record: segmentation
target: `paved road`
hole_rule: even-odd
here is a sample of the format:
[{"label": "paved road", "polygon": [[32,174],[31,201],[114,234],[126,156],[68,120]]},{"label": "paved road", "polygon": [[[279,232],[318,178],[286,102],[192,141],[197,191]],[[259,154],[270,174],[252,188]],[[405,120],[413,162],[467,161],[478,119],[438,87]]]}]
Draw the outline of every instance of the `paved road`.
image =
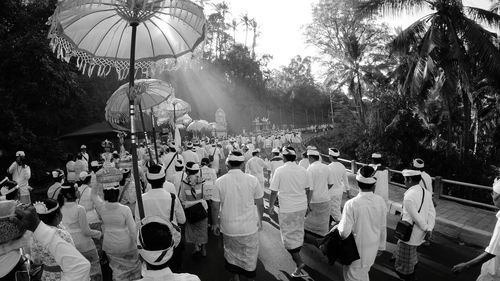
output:
[{"label": "paved road", "polygon": [[[326,258],[314,246],[306,244],[302,251],[307,266],[306,270],[311,278],[295,279],[288,274],[294,270],[294,264],[290,256],[282,246],[276,216],[270,217],[265,214],[265,222],[260,237],[261,245],[257,270],[257,280],[261,281],[284,280],[313,280],[317,281],[336,280],[342,281],[342,268],[337,264],[333,266],[328,265]],[[475,280],[479,272],[479,268],[466,272],[461,275],[453,275],[450,271],[451,266],[457,263],[473,257],[483,250],[462,245],[440,236],[434,236],[432,245],[427,247],[420,247],[420,262],[417,271],[420,280],[433,281],[443,281],[447,280],[462,281]],[[191,256],[192,247],[188,246],[185,253],[184,261],[184,271],[198,275],[202,281],[229,280],[231,276],[224,269],[224,263],[222,243],[214,236],[210,234],[208,250],[208,257],[204,258]],[[382,256],[378,258],[370,273],[371,280],[389,281],[400,280],[393,270],[393,264],[390,260],[391,254],[396,248],[395,239],[389,239],[387,250]],[[396,219],[390,218],[388,224],[388,237],[392,237]]]}]

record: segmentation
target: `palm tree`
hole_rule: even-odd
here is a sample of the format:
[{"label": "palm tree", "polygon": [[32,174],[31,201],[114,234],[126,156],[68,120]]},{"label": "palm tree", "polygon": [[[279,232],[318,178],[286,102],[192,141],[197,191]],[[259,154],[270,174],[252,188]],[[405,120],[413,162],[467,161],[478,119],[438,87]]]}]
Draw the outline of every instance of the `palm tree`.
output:
[{"label": "palm tree", "polygon": [[236,44],[236,30],[239,24],[236,19],[233,19],[231,23],[228,24],[228,25],[233,31],[233,44]]},{"label": "palm tree", "polygon": [[252,30],[253,34],[252,49],[251,54],[252,52],[252,57],[255,58],[255,53],[256,41],[258,36],[260,32],[258,32],[258,25],[255,19],[251,19],[250,22],[250,23]]},{"label": "palm tree", "polygon": [[247,42],[248,32],[250,24],[250,18],[248,17],[248,13],[246,13],[241,16],[241,23],[243,23],[245,27],[245,46],[247,46]]},{"label": "palm tree", "polygon": [[[411,54],[414,58],[405,79],[404,89],[412,95],[425,97],[429,87],[435,86],[440,77],[443,82],[437,89],[449,113],[457,112],[457,104],[462,106],[461,112],[457,113],[449,118],[449,135],[451,131],[453,119],[462,119],[462,152],[470,152],[472,148],[471,135],[472,90],[471,85],[474,75],[480,70],[487,77],[497,79],[500,68],[500,51],[495,42],[495,34],[485,29],[480,23],[499,30],[500,26],[500,15],[487,10],[475,7],[464,6],[460,0],[374,0],[364,2],[358,6],[359,12],[363,15],[372,14],[379,11],[385,14],[400,15],[405,12],[430,8],[432,12],[419,19],[404,30],[390,43],[391,49],[397,54]],[[450,134],[447,142],[451,141]]]}]

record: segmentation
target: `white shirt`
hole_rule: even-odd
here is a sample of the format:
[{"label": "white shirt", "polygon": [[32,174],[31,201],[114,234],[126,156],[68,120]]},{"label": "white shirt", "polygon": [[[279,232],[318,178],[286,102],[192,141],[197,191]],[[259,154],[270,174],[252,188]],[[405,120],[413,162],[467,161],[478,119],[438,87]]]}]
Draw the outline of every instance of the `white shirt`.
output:
[{"label": "white shirt", "polygon": [[380,195],[385,201],[387,205],[389,199],[388,194],[389,184],[389,180],[388,169],[381,170],[377,170],[379,166],[382,166],[379,164],[370,164],[369,166],[373,167],[376,171],[374,177],[377,179],[374,192],[375,194]]},{"label": "white shirt", "polygon": [[497,221],[493,233],[488,246],[486,247],[485,252],[486,252],[496,256],[483,264],[481,270],[481,276],[487,275],[485,276],[491,275],[491,277],[495,277],[495,280],[500,277],[500,219],[500,212],[496,213]]},{"label": "white shirt", "polygon": [[[166,170],[166,177],[169,181],[175,172],[175,168],[176,160],[178,159],[182,159],[183,157],[177,153],[171,152],[170,152],[162,156],[161,160],[163,164],[163,168],[164,166]],[[169,165],[170,163],[170,166],[167,166]]]},{"label": "white shirt", "polygon": [[159,270],[148,270],[144,268],[144,265],[143,268],[142,272],[143,278],[136,281],[167,281],[165,280],[172,281],[200,281],[199,277],[195,275],[186,273],[173,273],[169,267]]},{"label": "white shirt", "polygon": [[284,161],[280,158],[277,158],[275,157],[271,159],[270,162],[271,177],[273,176],[276,169],[284,165]]},{"label": "white shirt", "polygon": [[184,172],[182,171],[176,171],[172,178],[172,183],[174,184],[175,190],[175,194],[177,195],[179,194],[179,190],[181,185],[182,178],[184,174]]},{"label": "white shirt", "polygon": [[78,192],[80,193],[80,197],[77,201],[77,203],[85,208],[86,212],[87,220],[89,224],[97,223],[100,221],[94,205],[94,202],[91,197],[91,193],[92,189],[90,186],[84,184],[79,187],[78,188]]},{"label": "white shirt", "polygon": [[[152,189],[142,195],[144,210],[145,217],[150,216],[159,216],[164,218],[165,220],[170,221],[171,199],[172,199],[171,194],[162,188]],[[173,221],[179,224],[183,224],[186,220],[184,211],[178,197],[176,195],[174,211]],[[136,204],[135,211],[135,217],[136,223],[140,223],[140,218],[138,208]]]},{"label": "white shirt", "polygon": [[57,235],[56,234],[56,230],[49,227],[42,222],[41,221],[34,233],[34,237],[40,242],[40,244],[47,248],[49,252],[53,255],[56,262],[62,269],[61,281],[89,280],[90,264],[88,260],[72,245]]},{"label": "white shirt", "polygon": [[348,189],[349,183],[348,185],[347,171],[345,167],[342,163],[334,161],[328,165],[329,169],[333,176],[333,185],[331,189],[330,188],[330,193],[331,195],[336,194],[343,193],[344,190],[348,190],[349,188]]},{"label": "white shirt", "polygon": [[278,191],[279,207],[280,213],[287,213],[299,211],[307,209],[307,198],[305,190],[311,186],[312,179],[311,179],[305,168],[299,166],[294,162],[286,162],[283,166],[279,167],[275,172],[270,185],[270,191]]},{"label": "white shirt", "polygon": [[259,157],[255,156],[253,156],[253,157],[249,159],[245,166],[245,172],[256,177],[262,185],[264,182],[264,170],[267,166],[267,165],[264,160]]},{"label": "white shirt", "polygon": [[25,164],[24,167],[20,166],[19,166],[17,162],[13,162],[9,168],[8,169],[8,173],[13,175],[12,176],[12,180],[17,182],[20,192],[21,195],[29,195],[29,182],[28,182],[31,176],[31,171],[29,166]]},{"label": "white shirt", "polygon": [[184,162],[185,164],[189,162],[194,162],[198,164],[200,163],[200,160],[198,154],[197,154],[191,150],[187,150],[182,153],[182,156],[185,162]]},{"label": "white shirt", "polygon": [[372,192],[365,192],[361,191],[357,196],[349,200],[345,203],[338,229],[341,236],[345,238],[353,233],[358,251],[360,255],[360,260],[359,262],[361,267],[368,267],[374,264],[378,250],[385,250],[386,244],[387,208],[384,199]]},{"label": "white shirt", "polygon": [[258,231],[257,223],[259,218],[258,217],[257,208],[255,204],[255,199],[259,199],[263,197],[264,191],[260,185],[257,178],[251,175],[243,173],[240,169],[230,169],[228,173],[217,179],[212,199],[213,201],[221,203],[220,222],[221,220],[221,232],[229,236],[244,236],[252,234]]},{"label": "white shirt", "polygon": [[[422,196],[424,188],[419,185],[414,185],[407,190],[404,195],[402,219],[410,223],[414,222],[413,231],[409,241],[404,243],[415,246],[419,246],[423,242],[425,234],[425,230],[430,230],[434,229],[436,212],[432,200],[432,194],[426,190],[423,204],[420,213],[418,213],[422,200]],[[416,215],[411,215],[408,210]]]},{"label": "white shirt", "polygon": [[312,189],[312,196],[311,203],[322,203],[330,200],[330,196],[329,192],[328,185],[333,184],[333,176],[330,170],[326,164],[319,162],[321,161],[317,161],[309,165],[307,170],[312,180],[311,191]]},{"label": "white shirt", "polygon": [[306,158],[304,158],[300,160],[298,165],[306,169],[308,168],[310,164],[309,165],[309,160]]},{"label": "white shirt", "polygon": [[200,173],[204,182],[203,189],[204,199],[206,200],[210,200],[212,199],[213,191],[215,187],[215,182],[217,178],[217,176],[215,170],[207,166],[202,166],[201,169],[201,173]]}]

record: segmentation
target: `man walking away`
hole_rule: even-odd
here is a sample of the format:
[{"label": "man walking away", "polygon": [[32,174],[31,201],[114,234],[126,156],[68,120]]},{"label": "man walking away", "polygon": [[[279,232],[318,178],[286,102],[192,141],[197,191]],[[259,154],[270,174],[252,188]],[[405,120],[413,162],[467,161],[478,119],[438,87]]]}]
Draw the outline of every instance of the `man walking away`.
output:
[{"label": "man walking away", "polygon": [[414,225],[410,239],[406,242],[399,240],[395,264],[396,271],[401,278],[407,281],[412,281],[416,280],[415,272],[415,268],[418,262],[417,247],[421,245],[425,239],[429,237],[431,232],[434,227],[436,214],[432,201],[432,197],[431,193],[427,191],[419,184],[421,180],[421,171],[406,169],[401,172],[405,179],[405,184],[408,189],[404,194],[402,220]]},{"label": "man walking away", "polygon": [[241,169],[244,162],[244,157],[240,151],[233,151],[228,157],[227,161],[229,169],[228,173],[217,180],[212,199],[213,203],[212,208],[213,224],[212,228],[216,236],[223,232],[224,251],[224,255],[226,263],[226,269],[234,275],[233,281],[240,281],[240,275],[244,276],[249,280],[255,280],[259,246],[259,232],[262,228],[262,216],[264,208],[263,201],[264,192],[256,177],[243,173]]},{"label": "man walking away", "polygon": [[388,169],[384,166],[382,164],[382,155],[379,153],[373,153],[372,156],[372,164],[370,164],[370,165],[376,172],[374,177],[378,180],[377,181],[374,192],[375,194],[380,195],[385,201],[387,205],[389,200],[388,195],[388,188],[389,182]]},{"label": "man walking away", "polygon": [[306,276],[302,270],[305,265],[300,254],[301,249],[304,241],[304,226],[305,218],[311,197],[311,179],[308,175],[307,170],[295,163],[296,153],[294,148],[290,146],[283,149],[282,152],[284,158],[285,164],[277,169],[272,180],[270,188],[271,192],[269,211],[269,215],[272,216],[274,212],[274,203],[277,197],[279,197],[280,206],[279,207],[279,222],[282,241],[285,248],[291,255],[296,265],[296,269],[290,276],[297,278]]},{"label": "man walking away", "polygon": [[333,223],[336,224],[340,221],[341,217],[341,210],[342,198],[343,192],[349,190],[349,185],[347,175],[347,171],[344,165],[337,160],[340,155],[340,151],[335,148],[329,148],[329,154],[331,162],[328,166],[332,175],[333,179],[333,186],[329,190],[330,197],[331,207],[330,215],[333,220]]},{"label": "man walking away", "polygon": [[305,230],[316,236],[323,237],[328,233],[330,224],[329,225],[330,209],[330,197],[329,190],[333,184],[333,177],[328,166],[320,161],[320,154],[318,150],[311,150],[313,149],[307,151],[308,157],[310,162],[310,166],[307,170],[312,180],[311,188],[312,192],[312,198],[310,204],[310,208],[311,210],[307,216],[305,222]]},{"label": "man walking away", "polygon": [[373,176],[375,172],[373,168],[369,166],[364,166],[358,170],[356,178],[360,191],[357,196],[347,201],[344,206],[344,210],[338,227],[339,233],[344,240],[352,233],[354,237],[360,258],[349,265],[343,265],[343,275],[345,281],[369,281],[369,272],[371,267],[374,263],[378,251],[385,250],[386,242],[386,233],[387,207],[382,197],[373,193],[376,180]]}]

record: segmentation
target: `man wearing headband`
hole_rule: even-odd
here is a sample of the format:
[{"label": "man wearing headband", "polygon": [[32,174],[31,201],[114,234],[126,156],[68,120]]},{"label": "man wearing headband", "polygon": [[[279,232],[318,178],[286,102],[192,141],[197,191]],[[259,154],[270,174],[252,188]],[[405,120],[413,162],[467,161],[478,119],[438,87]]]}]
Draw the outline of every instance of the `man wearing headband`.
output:
[{"label": "man wearing headband", "polygon": [[270,161],[270,171],[271,169],[270,178],[272,179],[273,176],[276,169],[284,165],[283,157],[280,154],[280,149],[278,148],[273,148],[272,152],[273,156],[273,157]]},{"label": "man wearing headband", "polygon": [[19,199],[19,188],[18,184],[14,181],[10,181],[6,176],[4,179],[0,181],[0,200],[11,200],[18,201]]},{"label": "man wearing headband", "polygon": [[[151,185],[151,190],[143,194],[142,197],[145,217],[152,216],[157,216],[169,221],[177,225],[184,224],[186,220],[185,214],[177,194],[167,192],[163,187],[166,175],[161,165],[153,165],[149,168],[146,176],[149,184]],[[182,263],[182,256],[183,246],[176,248],[174,257],[172,260],[171,268],[176,272],[179,270]],[[136,223],[140,224],[140,219],[138,207],[136,205],[135,210],[135,217]],[[172,206],[174,206],[174,209],[172,213]]]},{"label": "man wearing headband", "polygon": [[345,204],[341,219],[338,226],[340,236],[345,239],[352,233],[355,239],[360,258],[349,265],[343,265],[343,275],[345,281],[357,281],[359,280],[368,281],[370,268],[374,263],[378,251],[385,250],[386,244],[387,207],[383,198],[373,192],[376,181],[374,177],[375,170],[369,166],[362,166],[358,172],[356,178],[360,191],[357,196],[349,200]]},{"label": "man wearing headband", "polygon": [[139,250],[139,254],[143,260],[143,278],[138,281],[159,281],[168,280],[191,281],[201,281],[196,275],[184,273],[173,273],[170,267],[171,260],[174,253],[174,249],[180,244],[180,234],[170,222],[158,216],[148,216],[143,219],[139,225],[137,237],[137,246]]},{"label": "man wearing headband", "polygon": [[201,159],[199,157],[196,153],[192,151],[193,147],[193,143],[189,142],[186,145],[186,150],[182,152],[182,157],[185,163],[189,162],[193,162],[199,164]]},{"label": "man wearing headband", "polygon": [[328,166],[332,175],[333,179],[333,186],[329,189],[331,208],[330,215],[333,220],[335,224],[339,222],[341,217],[341,212],[342,196],[344,191],[349,191],[349,185],[347,175],[347,171],[344,165],[337,160],[340,155],[340,151],[335,148],[328,148],[329,155],[331,162]]},{"label": "man wearing headband", "polygon": [[424,169],[425,165],[423,160],[419,158],[415,158],[414,160],[413,158],[412,165],[413,169],[417,170],[421,172],[422,181],[419,183],[427,190],[432,193],[433,193],[432,179],[430,175],[424,171]]},{"label": "man wearing headband", "polygon": [[[472,268],[482,264],[480,275],[478,276],[477,280],[498,280],[500,277],[500,269],[498,266],[500,263],[500,212],[496,213],[497,221],[493,233],[493,234],[488,245],[482,254],[471,260],[458,264],[453,267],[452,272],[459,273],[470,268]],[[492,197],[494,205],[498,208],[500,208],[500,176],[497,176],[494,180],[493,184]]]},{"label": "man wearing headband", "polygon": [[8,169],[7,172],[12,175],[12,180],[16,182],[19,186],[20,196],[20,201],[24,204],[31,204],[30,192],[32,189],[29,185],[29,180],[31,177],[31,171],[30,167],[26,164],[25,155],[24,151],[16,151],[16,159],[11,165]]},{"label": "man wearing headband", "polygon": [[268,168],[268,167],[265,161],[261,158],[260,157],[260,151],[261,150],[257,149],[252,152],[252,156],[246,163],[245,167],[245,171],[246,173],[254,176],[257,177],[262,188],[264,188],[264,169]]},{"label": "man wearing headband", "polygon": [[415,267],[418,262],[417,247],[421,245],[430,234],[434,227],[436,214],[432,199],[432,194],[419,184],[421,180],[421,172],[417,170],[406,169],[401,172],[404,177],[407,190],[404,195],[403,203],[402,220],[413,224],[413,230],[410,238],[408,242],[398,241],[398,247],[396,256],[395,267],[396,271],[401,278],[405,280],[415,280]]},{"label": "man wearing headband", "polygon": [[385,201],[387,205],[389,200],[388,196],[389,184],[389,180],[388,169],[384,166],[382,164],[382,155],[379,153],[373,153],[371,157],[372,157],[372,164],[369,165],[376,171],[376,172],[374,176],[377,180],[377,181],[374,192],[379,195],[385,200]]},{"label": "man wearing headband", "polygon": [[251,175],[243,173],[241,169],[245,159],[240,151],[233,151],[228,157],[227,162],[229,169],[228,173],[217,179],[212,199],[213,203],[212,215],[213,221],[212,229],[217,236],[221,231],[224,236],[224,255],[226,263],[226,269],[235,275],[233,280],[239,281],[240,275],[246,276],[248,280],[254,280],[256,274],[256,270],[259,248],[259,232],[262,228],[262,215],[264,210],[263,199],[264,191],[257,178]]},{"label": "man wearing headband", "polygon": [[321,162],[319,151],[312,147],[307,152],[310,164],[307,170],[312,180],[311,186],[312,194],[310,205],[310,211],[306,218],[305,225],[305,230],[309,233],[315,236],[324,237],[328,232],[330,228],[330,197],[329,190],[333,184],[333,176],[330,172],[330,170],[327,165]]},{"label": "man wearing headband", "polygon": [[[56,230],[48,226],[40,220],[40,219],[35,208],[31,206],[24,209],[20,208],[16,208],[16,217],[12,220],[23,228],[33,232],[33,237],[45,248],[52,254],[56,263],[60,268],[62,272],[61,281],[85,280],[89,280],[90,264],[88,260],[70,243],[66,241],[56,234]],[[2,274],[5,265],[3,262],[0,268],[0,277],[5,278]],[[13,278],[5,280],[15,280],[14,275]]]},{"label": "man wearing headband", "polygon": [[296,265],[296,269],[291,274],[292,277],[302,277],[307,276],[301,271],[305,265],[301,257],[300,253],[304,240],[304,226],[305,218],[311,197],[311,192],[310,188],[312,180],[305,169],[295,163],[296,153],[294,147],[288,147],[281,150],[286,164],[277,169],[272,179],[270,187],[271,193],[270,200],[269,215],[272,216],[274,212],[274,204],[277,197],[279,198],[279,221],[282,240],[285,248],[291,255]]}]

